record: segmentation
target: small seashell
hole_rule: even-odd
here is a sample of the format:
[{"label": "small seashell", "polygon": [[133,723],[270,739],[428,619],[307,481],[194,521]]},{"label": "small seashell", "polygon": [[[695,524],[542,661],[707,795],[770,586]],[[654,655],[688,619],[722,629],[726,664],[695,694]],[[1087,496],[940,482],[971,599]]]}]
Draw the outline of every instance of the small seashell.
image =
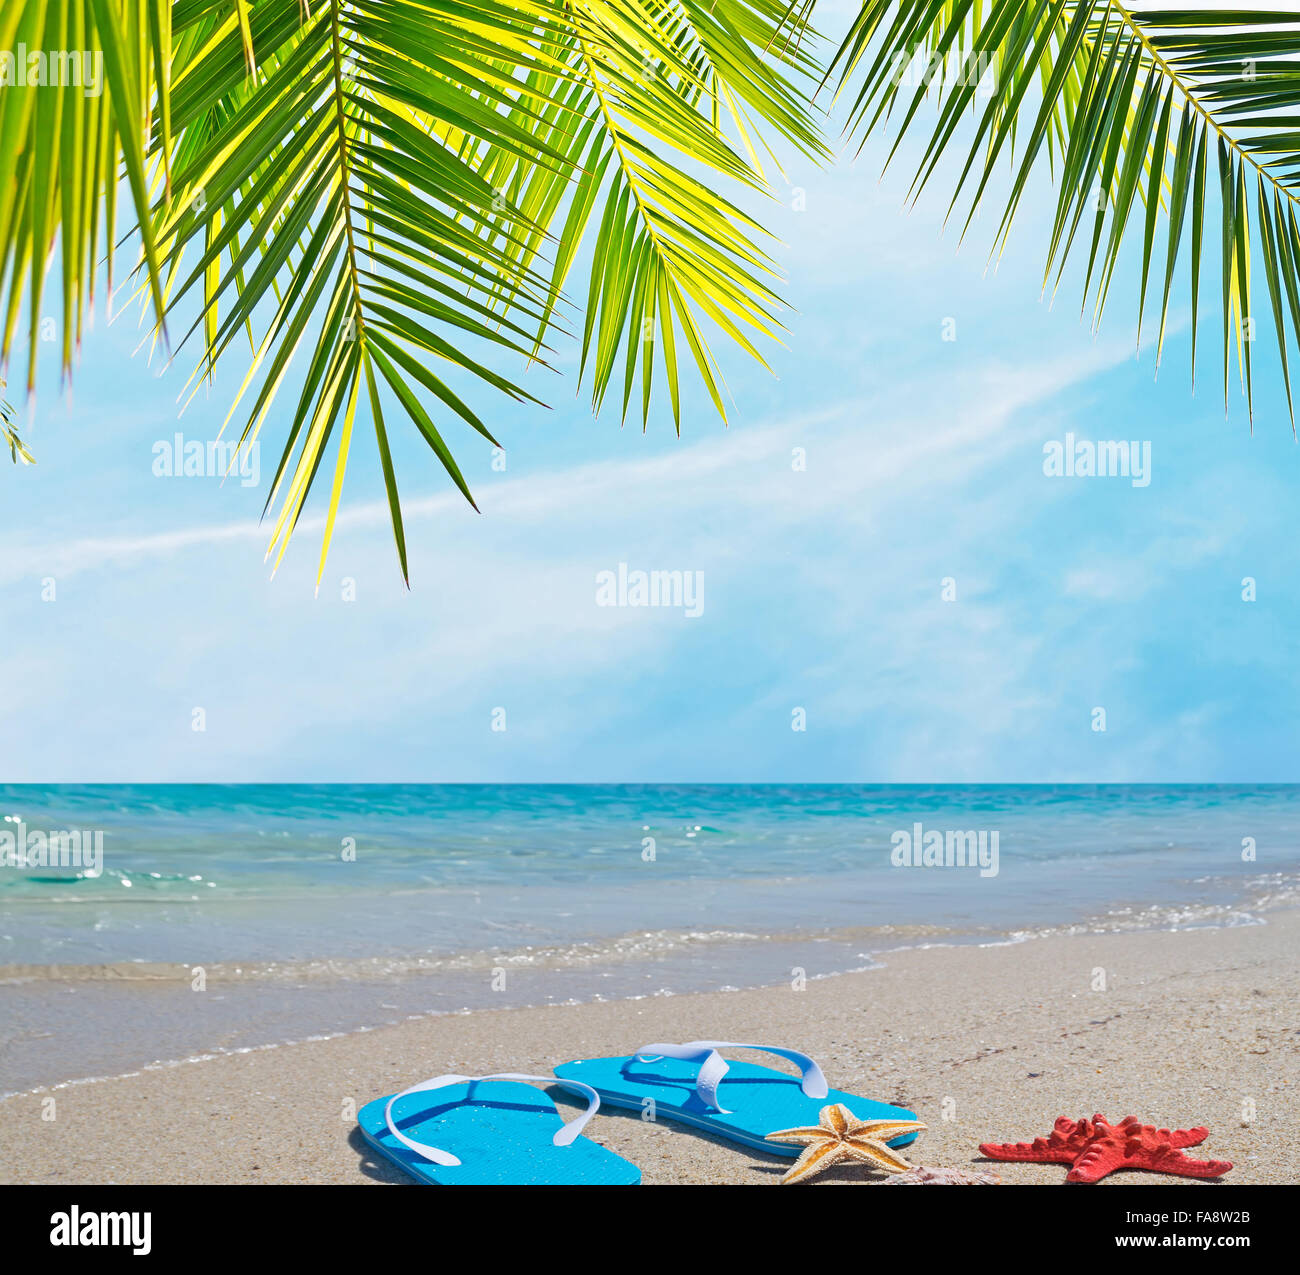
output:
[{"label": "small seashell", "polygon": [[1000,1176],[991,1172],[976,1172],[956,1168],[917,1166],[903,1173],[891,1176],[886,1180],[885,1185],[995,1185],[1001,1182]]}]

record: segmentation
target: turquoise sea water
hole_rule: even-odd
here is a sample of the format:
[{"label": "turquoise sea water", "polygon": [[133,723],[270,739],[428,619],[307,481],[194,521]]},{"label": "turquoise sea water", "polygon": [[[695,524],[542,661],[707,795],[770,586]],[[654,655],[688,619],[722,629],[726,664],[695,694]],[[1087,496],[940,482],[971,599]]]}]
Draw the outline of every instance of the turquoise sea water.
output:
[{"label": "turquoise sea water", "polygon": [[[20,1026],[5,1042],[6,1091],[51,1075],[85,1074],[127,1062],[372,1024],[408,1014],[505,1004],[672,992],[783,981],[796,967],[814,976],[870,965],[876,953],[918,942],[1018,941],[1043,932],[1262,923],[1269,909],[1295,902],[1300,881],[1300,787],[1286,786],[613,786],[0,786],[0,832],[103,832],[103,872],[0,867],[0,1000]],[[998,837],[997,875],[970,866],[896,866],[890,851],[920,823],[923,832],[969,831]],[[76,1025],[88,1013],[100,1024],[100,1045],[84,1048]],[[210,980],[205,998],[188,992],[196,967]],[[111,1029],[129,995],[132,1023]]]}]

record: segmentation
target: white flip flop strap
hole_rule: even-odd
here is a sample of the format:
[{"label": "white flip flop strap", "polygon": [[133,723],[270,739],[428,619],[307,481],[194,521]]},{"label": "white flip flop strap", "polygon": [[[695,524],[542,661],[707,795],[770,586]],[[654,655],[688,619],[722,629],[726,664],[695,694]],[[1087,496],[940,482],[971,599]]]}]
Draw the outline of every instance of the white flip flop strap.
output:
[{"label": "white flip flop strap", "polygon": [[718,1051],[722,1049],[752,1049],[784,1057],[800,1067],[802,1092],[810,1098],[819,1099],[828,1096],[828,1086],[820,1067],[812,1058],[800,1052],[784,1048],[752,1043],[716,1041],[695,1041],[679,1044],[654,1043],[637,1050],[635,1056],[643,1061],[656,1057],[667,1057],[687,1061],[701,1061],[696,1083],[697,1094],[706,1105],[724,1114],[729,1114],[719,1103],[717,1097],[718,1086],[729,1069],[729,1064]]},{"label": "white flip flop strap", "polygon": [[519,1073],[497,1073],[477,1077],[449,1074],[423,1081],[393,1096],[385,1106],[385,1121],[390,1132],[401,1144],[433,1163],[449,1167],[461,1164],[460,1159],[447,1151],[409,1138],[397,1128],[392,1118],[392,1109],[400,1099],[416,1093],[435,1090],[454,1084],[467,1084],[471,1086],[465,1101],[472,1101],[474,1084],[481,1081],[520,1081],[559,1086],[585,1097],[588,1104],[586,1110],[560,1127],[552,1139],[554,1146],[566,1146],[574,1142],[599,1107],[599,1096],[592,1087],[582,1082],[551,1076],[542,1076]]}]

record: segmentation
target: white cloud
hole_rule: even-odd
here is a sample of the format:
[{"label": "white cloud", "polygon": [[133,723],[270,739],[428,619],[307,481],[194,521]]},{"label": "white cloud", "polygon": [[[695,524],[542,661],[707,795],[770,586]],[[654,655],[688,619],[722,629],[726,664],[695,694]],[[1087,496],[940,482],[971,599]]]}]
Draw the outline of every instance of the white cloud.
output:
[{"label": "white cloud", "polygon": [[[593,766],[622,767],[622,777],[661,773],[683,754],[677,723],[659,720],[655,703],[695,684],[708,701],[713,664],[731,644],[759,643],[724,674],[740,680],[701,728],[720,737],[737,729],[761,753],[767,700],[780,703],[787,677],[832,705],[822,723],[851,730],[854,712],[911,715],[919,725],[887,763],[896,769],[936,755],[933,717],[945,687],[915,682],[915,656],[929,652],[972,683],[964,712],[1006,716],[1018,702],[1013,671],[997,682],[977,667],[1004,622],[971,577],[962,622],[975,637],[956,667],[917,592],[947,534],[933,510],[981,510],[980,485],[1040,427],[1026,412],[1123,356],[1095,346],[1081,356],[1028,369],[974,369],[899,389],[891,402],[858,401],[753,428],[739,428],[637,460],[605,460],[485,484],[476,517],[454,492],[411,499],[405,505],[415,591],[400,588],[385,503],[354,504],[341,515],[322,597],[312,601],[319,520],[303,520],[281,576],[259,587],[264,529],[243,522],[18,547],[0,566],[9,583],[55,574],[61,602],[31,609],[34,660],[10,712],[40,715],[56,727],[5,757],[8,773],[75,778],[385,778],[590,777]],[[623,561],[646,568],[704,571],[704,616],[595,607],[595,573]],[[786,627],[795,643],[786,675],[766,664],[755,624],[771,639]],[[487,731],[489,710],[504,703],[512,714],[506,737]],[[865,649],[878,675],[863,692],[853,668]],[[188,729],[193,706],[205,707],[209,730],[198,736]],[[358,603],[337,601],[342,577],[357,580]],[[1005,510],[966,532],[977,539],[1002,525]],[[620,722],[624,756],[599,743]],[[961,769],[976,762],[966,741],[948,763]],[[808,448],[808,472],[791,470],[794,446]],[[697,774],[702,764],[695,744],[682,768]],[[96,684],[96,665],[113,674]]]}]

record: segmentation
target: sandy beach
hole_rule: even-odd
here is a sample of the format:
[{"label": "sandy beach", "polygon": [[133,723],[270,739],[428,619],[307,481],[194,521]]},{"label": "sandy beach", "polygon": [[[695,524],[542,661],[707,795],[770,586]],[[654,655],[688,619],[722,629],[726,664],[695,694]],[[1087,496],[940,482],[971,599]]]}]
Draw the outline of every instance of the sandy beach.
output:
[{"label": "sandy beach", "polygon": [[[983,1163],[978,1142],[1023,1140],[1047,1133],[1057,1115],[1130,1115],[1161,1126],[1207,1125],[1211,1134],[1198,1154],[1234,1162],[1225,1184],[1300,1181],[1300,1152],[1294,1137],[1300,1097],[1300,983],[1295,956],[1300,940],[1300,912],[1278,912],[1264,926],[1051,938],[1003,946],[922,949],[889,953],[883,969],[764,989],[428,1017],[373,1031],[150,1069],[125,1076],[28,1092],[0,1102],[0,1178],[7,1183],[398,1183],[406,1177],[368,1153],[351,1115],[364,1102],[440,1072],[547,1071],[557,1061],[628,1051],[651,1040],[748,1039],[797,1047],[820,1060],[832,1085],[910,1107],[930,1126],[909,1154],[919,1164],[995,1168],[1006,1184],[1062,1181],[1061,1167]],[[775,1184],[786,1162],[632,1114],[600,1113],[586,1133],[641,1165],[645,1184]],[[882,1181],[863,1169],[827,1173],[823,1183]],[[1123,1173],[1110,1182],[1186,1181],[1142,1173]]]}]

